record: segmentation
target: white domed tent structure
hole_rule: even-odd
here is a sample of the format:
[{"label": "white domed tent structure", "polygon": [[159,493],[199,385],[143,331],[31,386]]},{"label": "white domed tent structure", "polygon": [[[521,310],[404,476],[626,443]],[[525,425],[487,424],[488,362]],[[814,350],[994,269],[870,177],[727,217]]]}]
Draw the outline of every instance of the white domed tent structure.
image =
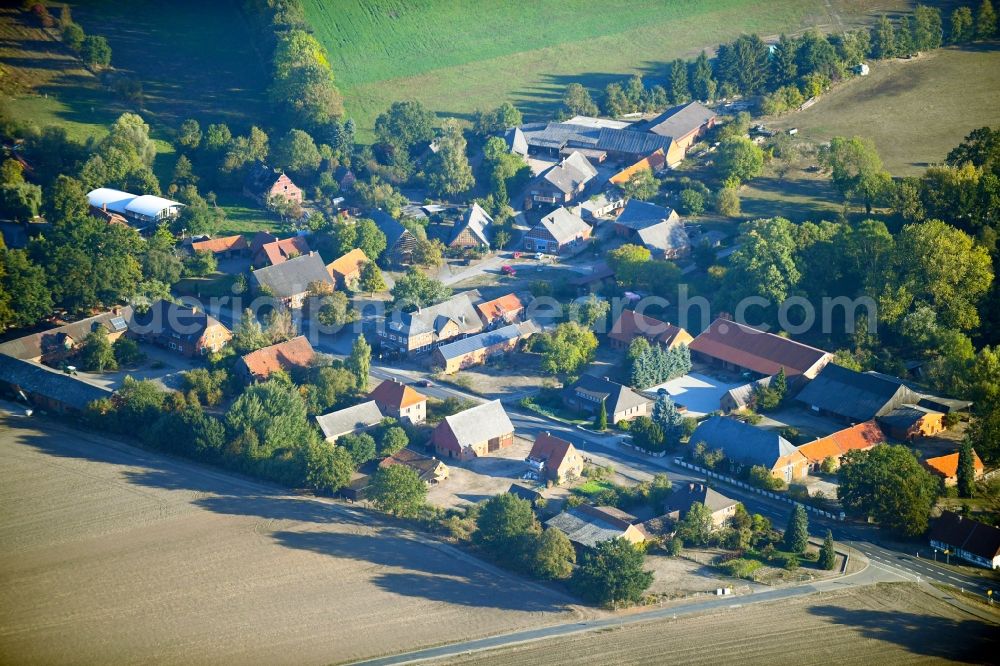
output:
[{"label": "white domed tent structure", "polygon": [[162,222],[176,217],[179,213],[184,204],[154,195],[137,195],[110,188],[99,188],[87,193],[88,204],[91,208],[106,212],[116,213],[123,216],[132,224],[141,230],[147,227],[156,225]]}]

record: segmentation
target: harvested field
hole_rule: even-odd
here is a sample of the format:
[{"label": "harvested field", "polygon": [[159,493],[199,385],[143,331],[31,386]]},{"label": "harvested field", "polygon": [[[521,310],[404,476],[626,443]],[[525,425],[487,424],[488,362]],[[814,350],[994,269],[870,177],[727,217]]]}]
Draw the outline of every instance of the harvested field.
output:
[{"label": "harvested field", "polygon": [[941,600],[912,584],[882,584],[841,592],[820,594],[743,608],[737,607],[705,615],[641,624],[538,642],[436,662],[451,664],[545,664],[549,666],[581,664],[726,664],[851,664],[986,663],[996,658],[998,628]]},{"label": "harvested field", "polygon": [[870,76],[854,78],[821,97],[818,103],[804,111],[790,114],[768,124],[778,129],[799,128],[799,138],[817,142],[827,141],[834,136],[865,136],[874,140],[888,170],[895,176],[917,175],[930,164],[943,162],[947,154],[973,128],[1000,125],[1000,53],[995,44],[983,44],[963,49],[953,48],[939,49],[914,59],[872,63]]},{"label": "harvested field", "polygon": [[449,547],[381,522],[376,515],[286,495],[269,487],[51,424],[5,417],[0,422],[0,593],[0,663],[331,663],[583,617],[597,612],[573,610],[565,596],[498,571]]}]

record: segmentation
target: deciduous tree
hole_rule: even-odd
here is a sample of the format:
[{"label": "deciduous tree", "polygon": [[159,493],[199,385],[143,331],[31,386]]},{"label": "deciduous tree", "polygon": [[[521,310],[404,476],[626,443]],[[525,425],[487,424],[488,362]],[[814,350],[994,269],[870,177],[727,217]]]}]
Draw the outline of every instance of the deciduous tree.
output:
[{"label": "deciduous tree", "polygon": [[583,554],[579,565],[572,575],[572,586],[581,596],[589,601],[602,604],[634,603],[640,600],[646,589],[652,584],[653,573],[643,569],[645,556],[641,549],[623,538],[617,538],[597,543],[595,548]]},{"label": "deciduous tree", "polygon": [[426,500],[427,486],[420,478],[416,471],[404,465],[392,465],[385,468],[381,468],[373,475],[371,488],[368,495],[374,505],[381,510],[398,516],[409,517],[416,516]]}]

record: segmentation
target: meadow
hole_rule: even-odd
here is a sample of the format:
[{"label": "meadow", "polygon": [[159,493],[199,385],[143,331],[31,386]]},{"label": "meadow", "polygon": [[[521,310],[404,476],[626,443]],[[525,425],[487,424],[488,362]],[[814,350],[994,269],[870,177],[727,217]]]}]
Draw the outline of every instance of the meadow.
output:
[{"label": "meadow", "polygon": [[895,176],[918,176],[929,165],[942,162],[948,153],[974,128],[1000,125],[1000,47],[995,43],[964,48],[940,49],[909,60],[896,60],[872,63],[870,76],[853,78],[821,97],[818,103],[804,111],[790,114],[768,124],[780,129],[797,128],[799,138],[816,143],[827,141],[834,136],[861,136],[873,139],[888,170]]},{"label": "meadow", "polygon": [[[375,117],[397,99],[418,99],[440,114],[468,119],[473,111],[511,100],[530,117],[541,117],[554,111],[568,82],[580,82],[595,91],[636,72],[654,80],[662,76],[665,61],[678,57],[690,58],[745,31],[770,36],[815,27],[828,31],[870,21],[876,11],[872,2],[841,0],[819,3],[802,0],[718,0],[708,3],[691,0],[605,0],[541,0],[532,3],[510,2],[458,3],[438,0],[415,4],[398,0],[353,0],[334,4],[323,0],[305,0],[307,17],[317,37],[327,49],[349,113],[357,121],[361,137],[369,136]],[[878,3],[878,12],[900,9],[906,3],[891,1]]]}]

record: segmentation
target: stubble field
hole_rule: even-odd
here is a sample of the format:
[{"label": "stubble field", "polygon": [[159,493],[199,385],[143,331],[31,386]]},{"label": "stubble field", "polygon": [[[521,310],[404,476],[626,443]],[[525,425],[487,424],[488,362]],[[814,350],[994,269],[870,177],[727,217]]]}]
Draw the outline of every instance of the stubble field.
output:
[{"label": "stubble field", "polygon": [[715,666],[721,664],[816,665],[966,663],[989,663],[995,660],[998,645],[997,628],[940,600],[911,584],[882,584],[841,592],[820,594],[743,608],[737,602],[733,608],[703,615],[626,626],[622,628],[538,642],[435,662],[449,665],[521,664],[572,665],[584,663],[613,665],[674,664]]},{"label": "stubble field", "polygon": [[66,429],[11,419],[0,420],[0,611],[0,663],[333,663],[593,615],[569,605],[570,599],[499,571],[443,545],[427,545],[418,535],[380,523],[368,514],[286,496],[268,487]]}]

